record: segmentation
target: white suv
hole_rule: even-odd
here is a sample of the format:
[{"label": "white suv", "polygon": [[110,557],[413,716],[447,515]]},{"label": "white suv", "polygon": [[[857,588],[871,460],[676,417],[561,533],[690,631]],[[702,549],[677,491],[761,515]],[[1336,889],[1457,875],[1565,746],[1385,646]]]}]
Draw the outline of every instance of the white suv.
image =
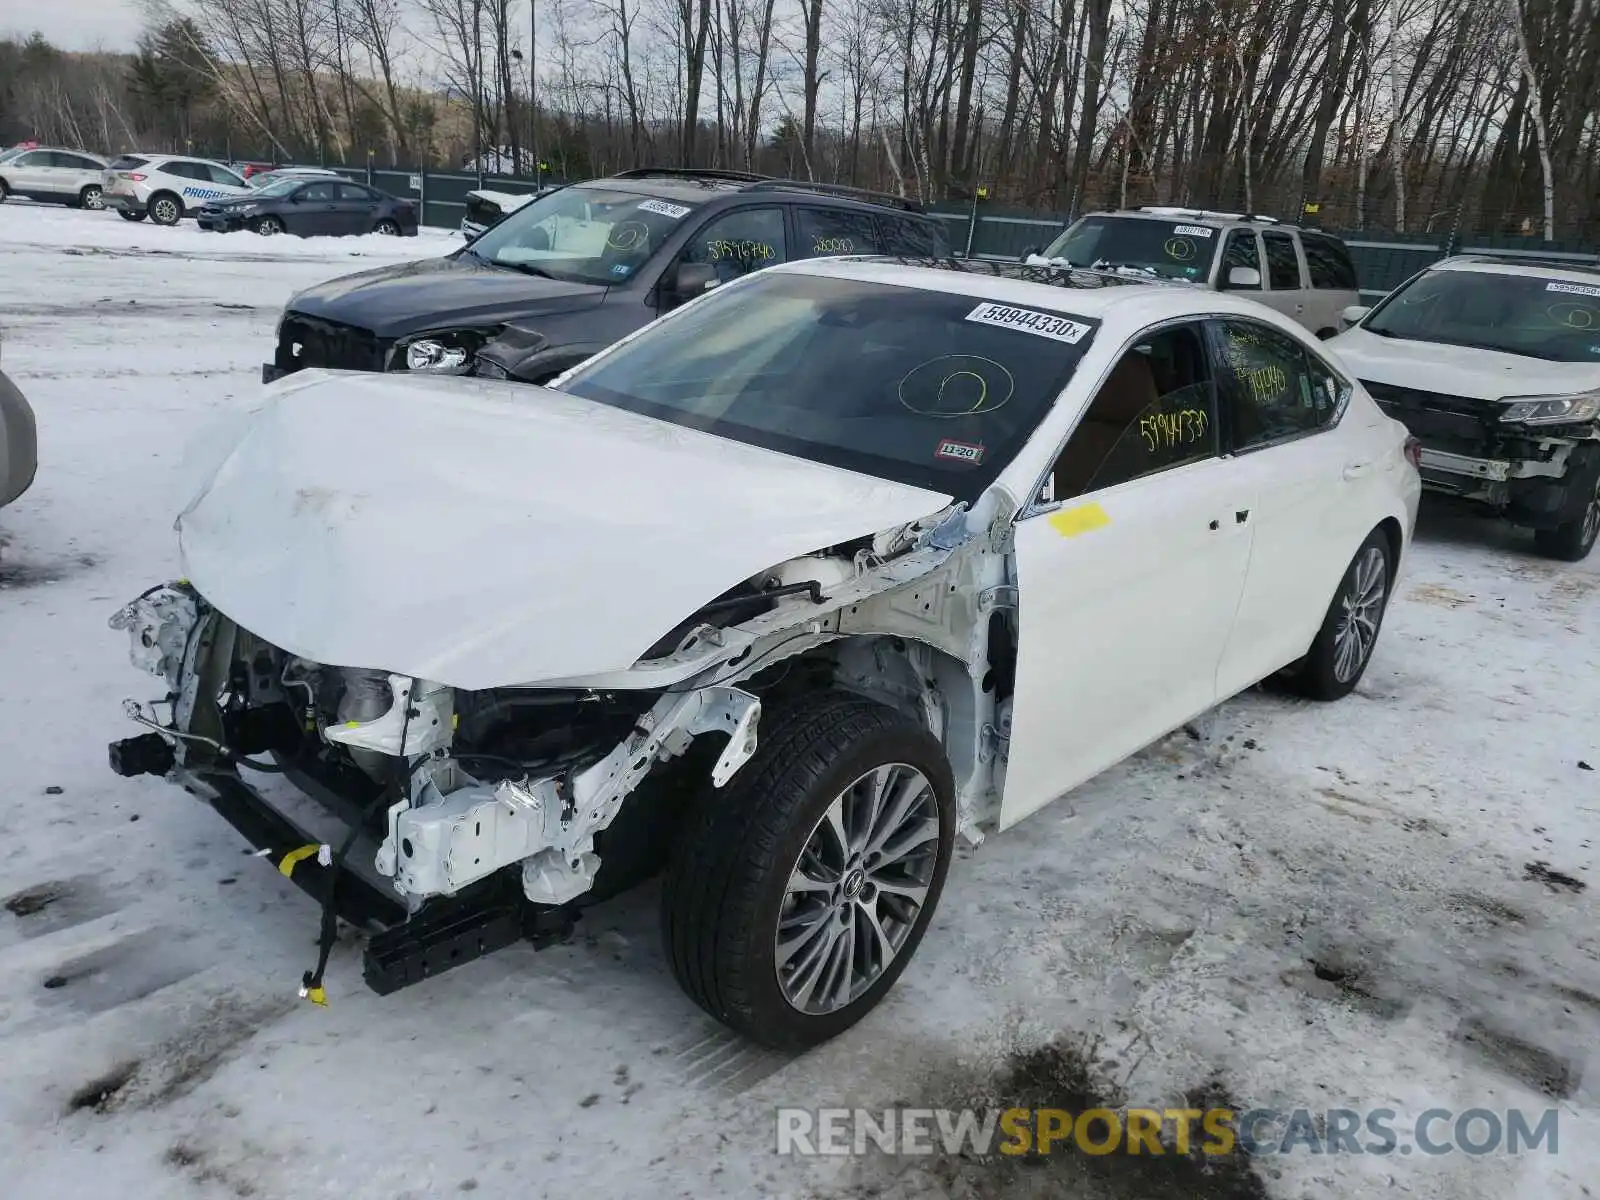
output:
[{"label": "white suv", "polygon": [[1039,253],[1024,252],[1024,262],[1050,261],[1083,267],[1098,266],[1226,291],[1267,305],[1327,340],[1339,331],[1342,309],[1359,303],[1360,295],[1354,267],[1344,243],[1329,233],[1287,225],[1263,216],[1165,207],[1150,207],[1116,212],[1092,213],[1079,219]]},{"label": "white suv", "polygon": [[14,194],[36,200],[64,203],[97,210],[103,207],[102,177],[107,165],[105,160],[83,152],[40,148],[26,151],[0,163],[0,202]]},{"label": "white suv", "polygon": [[1600,262],[1476,255],[1446,259],[1417,274],[1369,311],[1356,306],[1344,315],[1352,327],[1328,343],[1382,408],[1420,439],[1423,481],[1429,490],[1464,500],[1533,530],[1539,552],[1568,562],[1586,558],[1600,536]]},{"label": "white suv", "polygon": [[164,155],[125,155],[110,163],[104,173],[103,202],[127,220],[141,221],[148,215],[154,224],[170,226],[199,208],[205,201],[256,194],[240,175],[218,163],[206,160]]}]

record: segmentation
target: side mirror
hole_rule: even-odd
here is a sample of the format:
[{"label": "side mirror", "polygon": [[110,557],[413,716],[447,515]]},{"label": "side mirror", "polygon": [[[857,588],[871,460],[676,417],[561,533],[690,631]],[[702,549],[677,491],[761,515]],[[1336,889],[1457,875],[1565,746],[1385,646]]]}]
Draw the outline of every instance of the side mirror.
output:
[{"label": "side mirror", "polygon": [[672,283],[671,291],[680,302],[685,302],[707,291],[715,288],[720,282],[714,266],[709,263],[699,263],[685,262],[678,265]]},{"label": "side mirror", "polygon": [[1254,289],[1261,287],[1261,275],[1258,269],[1247,267],[1236,266],[1229,269],[1226,282],[1229,288]]},{"label": "side mirror", "polygon": [[1340,315],[1342,323],[1348,328],[1360,322],[1371,310],[1370,306],[1352,305],[1343,309]]}]

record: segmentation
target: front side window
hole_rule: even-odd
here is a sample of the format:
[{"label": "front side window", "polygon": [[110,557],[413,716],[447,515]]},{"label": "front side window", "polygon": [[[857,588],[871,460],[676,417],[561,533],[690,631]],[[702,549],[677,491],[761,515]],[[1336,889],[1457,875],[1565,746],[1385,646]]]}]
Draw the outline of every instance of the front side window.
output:
[{"label": "front side window", "polygon": [[690,217],[696,206],[609,187],[576,186],[555,191],[516,210],[477,239],[463,252],[492,266],[595,284],[617,284],[633,276]]},{"label": "front side window", "polygon": [[335,185],[327,183],[318,183],[301,187],[294,197],[302,203],[316,202],[321,203],[333,202],[336,198]]},{"label": "front side window", "polygon": [[[1228,234],[1220,278],[1225,290],[1261,290],[1261,262],[1256,233],[1249,230],[1234,230]],[[1228,277],[1232,268],[1244,268],[1255,271],[1258,277],[1257,282],[1249,285],[1232,283]]]},{"label": "front side window", "polygon": [[1428,270],[1386,298],[1359,327],[1369,332],[1390,339],[1425,341],[1480,348],[1558,362],[1600,363],[1600,276],[1585,276],[1575,272],[1565,279],[1514,274],[1508,271],[1451,270]]},{"label": "front side window", "polygon": [[848,210],[801,207],[796,210],[799,244],[796,249],[796,257],[820,257],[861,254],[879,254],[882,246],[872,214]]},{"label": "front side window", "polygon": [[680,425],[830,465],[972,500],[995,480],[1047,413],[1093,340],[1098,323],[1069,314],[875,282],[774,272],[708,296],[679,315],[654,323],[628,343],[580,368],[562,385],[565,392]]},{"label": "front side window", "polygon": [[1186,325],[1165,328],[1139,338],[1123,355],[1103,383],[1069,439],[1051,474],[1045,499],[1062,500],[1215,456],[1218,446],[1215,391],[1199,327]]},{"label": "front side window", "polygon": [[1128,216],[1097,215],[1084,217],[1070,227],[1042,252],[1044,257],[1064,260],[1078,267],[1132,268],[1165,279],[1206,280],[1220,239],[1214,227],[1180,221]]},{"label": "front side window", "polygon": [[1265,232],[1263,236],[1268,264],[1271,289],[1275,291],[1289,291],[1298,290],[1302,287],[1299,262],[1293,236],[1283,232]]},{"label": "front side window", "polygon": [[1343,383],[1294,339],[1277,330],[1245,319],[1214,322],[1212,336],[1223,415],[1229,427],[1231,449],[1246,450],[1309,433],[1334,423],[1343,404]]},{"label": "front side window", "polygon": [[719,283],[725,283],[757,270],[784,262],[788,258],[783,209],[775,207],[736,210],[709,222],[689,240],[680,258],[681,262],[712,265]]}]

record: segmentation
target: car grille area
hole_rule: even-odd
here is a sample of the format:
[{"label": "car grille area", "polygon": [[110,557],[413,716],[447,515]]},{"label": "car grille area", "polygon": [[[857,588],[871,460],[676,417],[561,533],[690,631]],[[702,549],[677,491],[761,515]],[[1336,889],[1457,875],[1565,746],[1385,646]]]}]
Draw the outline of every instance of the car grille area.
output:
[{"label": "car grille area", "polygon": [[1418,390],[1362,379],[1362,385],[1388,415],[1404,424],[1426,447],[1452,453],[1476,456],[1491,456],[1500,440],[1499,406],[1492,402]]},{"label": "car grille area", "polygon": [[369,331],[353,326],[289,311],[281,323],[274,365],[286,373],[309,367],[347,370],[384,371],[388,344]]}]

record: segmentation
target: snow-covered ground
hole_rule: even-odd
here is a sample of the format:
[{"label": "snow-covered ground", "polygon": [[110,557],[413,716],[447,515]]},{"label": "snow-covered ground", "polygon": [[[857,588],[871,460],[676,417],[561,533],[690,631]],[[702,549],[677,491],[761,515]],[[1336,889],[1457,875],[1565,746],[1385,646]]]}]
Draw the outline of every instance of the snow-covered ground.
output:
[{"label": "snow-covered ground", "polygon": [[[660,954],[649,888],[589,914],[572,944],[537,954],[519,947],[382,1000],[365,991],[353,938],[335,952],[326,1010],[296,1000],[295,985],[314,957],[316,912],[298,891],[254,858],[222,819],[164,783],[113,777],[104,744],[129,733],[119,700],[148,692],[105,619],[119,603],[177,569],[171,524],[183,488],[174,473],[184,443],[252,397],[280,306],[293,290],[381,259],[441,253],[449,239],[272,240],[132,226],[113,215],[0,205],[0,361],[37,408],[43,464],[34,489],[0,516],[0,897],[0,1022],[0,1196],[293,1198],[882,1196],[1299,1197],[1577,1198],[1596,1189],[1600,958],[1594,843],[1600,824],[1600,767],[1600,562],[1557,566],[1496,525],[1428,514],[1370,672],[1354,697],[1328,707],[1252,692],[959,860],[926,943],[887,1004],[843,1038],[794,1062],[733,1043],[680,995]],[[1521,1156],[1279,1156],[1216,1175],[1119,1156],[1030,1167],[955,1158],[798,1160],[773,1153],[776,1105],[944,1106],[972,1097],[1070,1105],[1081,1061],[1092,1094],[1159,1106],[1207,1091],[1243,1107],[1560,1109],[1560,1153]]]}]

